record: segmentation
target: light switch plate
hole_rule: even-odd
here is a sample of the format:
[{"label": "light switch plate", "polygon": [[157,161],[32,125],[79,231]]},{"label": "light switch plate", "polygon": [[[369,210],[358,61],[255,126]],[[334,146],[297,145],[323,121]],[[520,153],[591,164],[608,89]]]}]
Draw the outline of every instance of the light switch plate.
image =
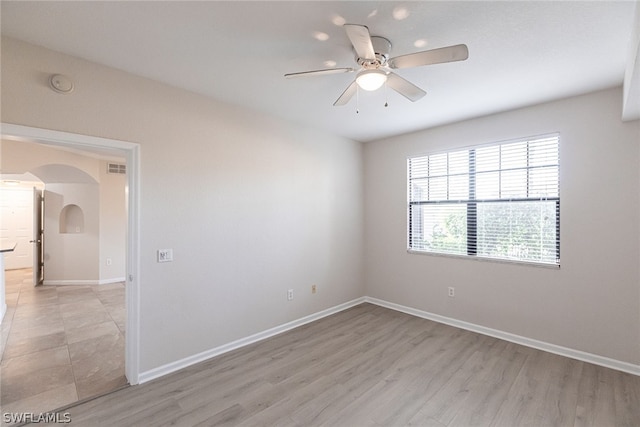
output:
[{"label": "light switch plate", "polygon": [[157,252],[157,262],[159,263],[168,262],[172,262],[173,260],[173,254],[172,249],[159,249]]}]

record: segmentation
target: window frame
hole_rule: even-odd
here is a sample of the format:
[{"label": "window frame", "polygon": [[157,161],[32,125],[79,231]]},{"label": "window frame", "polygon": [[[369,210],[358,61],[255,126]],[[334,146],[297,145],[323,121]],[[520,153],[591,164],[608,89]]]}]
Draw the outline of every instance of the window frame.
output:
[{"label": "window frame", "polygon": [[[560,145],[561,137],[559,132],[540,135],[460,147],[455,147],[440,151],[435,151],[424,154],[408,156],[406,160],[407,170],[407,252],[413,254],[449,257],[501,263],[522,264],[530,266],[559,269],[561,264],[560,251],[561,247],[560,220],[561,216],[560,205]],[[557,177],[558,181],[557,196],[532,198],[511,198],[477,199],[476,194],[477,187],[476,180],[478,173],[476,169],[476,153],[479,149],[491,147],[499,147],[510,144],[527,143],[552,138],[557,139]],[[532,260],[493,257],[484,255],[478,255],[477,245],[478,235],[478,219],[477,214],[478,204],[496,202],[502,203],[525,202],[555,202],[555,245],[556,259],[555,263]],[[411,160],[423,157],[454,153],[467,151],[469,160],[469,193],[467,199],[412,201]],[[416,205],[461,204],[466,204],[467,234],[466,238],[467,254],[460,254],[412,248],[412,207]],[[529,166],[530,156],[527,151],[527,176],[526,180],[528,193],[530,180],[529,171],[534,168]],[[497,171],[505,171],[501,165]]]}]

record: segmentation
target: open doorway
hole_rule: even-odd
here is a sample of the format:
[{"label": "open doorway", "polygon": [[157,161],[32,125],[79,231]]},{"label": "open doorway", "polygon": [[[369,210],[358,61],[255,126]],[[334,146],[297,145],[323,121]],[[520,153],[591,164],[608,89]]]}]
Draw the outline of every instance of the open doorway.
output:
[{"label": "open doorway", "polygon": [[[104,316],[109,316],[116,326],[126,330],[126,336],[121,344],[125,352],[124,363],[127,381],[132,384],[137,383],[138,321],[137,274],[138,264],[137,241],[137,172],[138,150],[137,144],[12,125],[2,125],[2,139],[40,144],[49,147],[91,154],[93,158],[103,156],[120,157],[127,169],[123,198],[126,198],[126,238],[123,243],[125,247],[121,262],[126,266],[119,277],[105,275],[98,271],[96,283],[74,283],[74,279],[55,275],[55,269],[45,274],[43,292],[38,294],[26,293],[19,298],[26,301],[30,298],[45,301],[52,298],[52,290],[56,290],[56,298],[67,304],[65,308],[69,309],[75,305],[79,310],[90,310],[102,304]],[[68,239],[55,248],[57,256],[68,248],[70,241],[82,239],[86,227],[94,226],[83,215],[90,213],[80,207],[81,203],[74,203],[67,188],[65,192],[55,188],[49,192],[52,213],[58,209],[49,219],[55,218],[58,234],[67,234]],[[33,270],[25,269],[7,272],[7,283],[24,286],[27,282],[33,287]],[[38,362],[40,366],[60,364],[60,355],[51,353],[50,357],[42,357]],[[85,349],[75,346],[73,351],[78,352],[86,351],[99,353],[105,344],[98,341],[86,341],[93,343],[94,348]],[[77,257],[81,256],[76,253],[61,270],[67,270],[71,267],[84,267]],[[116,256],[103,258],[97,268],[110,267],[119,262]],[[71,338],[53,333],[52,339],[72,341],[76,343],[83,338],[81,333]],[[114,314],[119,300],[123,300],[122,315]],[[87,393],[92,393],[90,385],[78,398],[88,397]],[[116,387],[124,383],[117,378],[111,386]],[[72,320],[82,323],[82,316],[78,315]],[[105,351],[105,363],[113,362]],[[41,400],[47,396],[34,396],[33,401]],[[56,405],[40,410],[51,410],[62,405]],[[100,322],[101,327],[110,327],[107,322]],[[20,409],[29,411],[35,409],[28,406]],[[65,370],[57,368],[56,372],[60,373]],[[30,333],[39,333],[35,328]],[[66,197],[56,197],[63,193]],[[47,193],[45,188],[45,207]],[[80,246],[87,248],[88,243]],[[89,188],[92,183],[85,183]],[[56,245],[53,240],[49,245]]]}]

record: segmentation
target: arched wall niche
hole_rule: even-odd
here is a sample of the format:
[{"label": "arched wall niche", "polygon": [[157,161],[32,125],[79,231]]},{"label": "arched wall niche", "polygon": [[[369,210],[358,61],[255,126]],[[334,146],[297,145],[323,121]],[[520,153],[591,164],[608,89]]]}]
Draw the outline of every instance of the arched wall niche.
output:
[{"label": "arched wall niche", "polygon": [[62,234],[79,234],[84,233],[84,213],[78,205],[74,204],[68,204],[61,210],[59,222],[60,222],[59,231]]}]

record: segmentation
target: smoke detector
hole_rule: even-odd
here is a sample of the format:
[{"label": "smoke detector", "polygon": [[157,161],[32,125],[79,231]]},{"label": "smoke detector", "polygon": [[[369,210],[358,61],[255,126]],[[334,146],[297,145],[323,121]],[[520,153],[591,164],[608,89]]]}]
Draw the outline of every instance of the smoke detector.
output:
[{"label": "smoke detector", "polygon": [[49,79],[49,85],[55,92],[63,94],[67,94],[72,92],[74,88],[74,84],[69,77],[59,74],[52,74]]}]

